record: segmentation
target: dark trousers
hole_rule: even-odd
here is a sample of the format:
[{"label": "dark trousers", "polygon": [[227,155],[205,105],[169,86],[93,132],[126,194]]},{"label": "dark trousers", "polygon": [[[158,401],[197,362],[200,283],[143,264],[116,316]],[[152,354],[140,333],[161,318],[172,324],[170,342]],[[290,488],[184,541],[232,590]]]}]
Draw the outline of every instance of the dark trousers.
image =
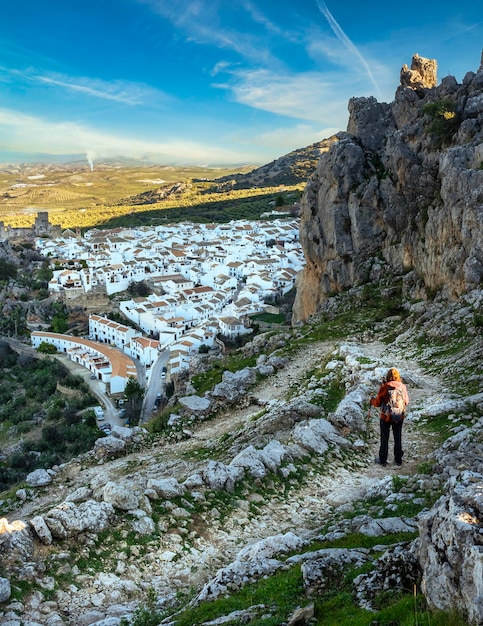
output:
[{"label": "dark trousers", "polygon": [[379,459],[381,464],[387,462],[389,438],[391,429],[392,429],[394,441],[394,459],[396,463],[401,463],[403,455],[402,444],[402,421],[398,423],[390,423],[386,422],[381,419],[380,422],[380,440]]}]

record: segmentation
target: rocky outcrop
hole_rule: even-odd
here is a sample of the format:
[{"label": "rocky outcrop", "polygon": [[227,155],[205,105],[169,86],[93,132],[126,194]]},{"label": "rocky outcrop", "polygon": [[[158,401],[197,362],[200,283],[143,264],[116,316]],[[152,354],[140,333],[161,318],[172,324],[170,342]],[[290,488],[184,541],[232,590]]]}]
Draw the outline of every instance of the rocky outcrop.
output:
[{"label": "rocky outcrop", "polygon": [[400,81],[402,86],[414,89],[426,89],[435,87],[437,84],[437,64],[436,60],[431,60],[421,57],[417,54],[415,54],[412,59],[411,68],[404,64],[400,73]]},{"label": "rocky outcrop", "polygon": [[447,301],[479,286],[483,278],[483,141],[483,69],[468,73],[461,84],[449,75],[436,87],[436,62],[415,55],[410,71],[405,65],[401,73],[401,83],[391,104],[379,103],[374,97],[350,99],[347,132],[338,134],[338,140],[321,158],[314,173],[309,180],[302,199],[300,235],[307,265],[298,277],[293,316],[294,323],[308,319],[329,295],[368,280],[378,257],[384,259],[390,272],[412,276],[405,283],[406,296],[422,298],[439,290]]},{"label": "rocky outcrop", "polygon": [[467,476],[456,487],[450,495],[442,497],[432,509],[420,517],[420,533],[421,539],[420,560],[423,571],[423,589],[426,597],[431,605],[441,610],[450,609],[455,607],[466,612],[471,623],[483,624],[483,548],[481,544],[481,530],[483,511],[483,476],[468,472]]}]

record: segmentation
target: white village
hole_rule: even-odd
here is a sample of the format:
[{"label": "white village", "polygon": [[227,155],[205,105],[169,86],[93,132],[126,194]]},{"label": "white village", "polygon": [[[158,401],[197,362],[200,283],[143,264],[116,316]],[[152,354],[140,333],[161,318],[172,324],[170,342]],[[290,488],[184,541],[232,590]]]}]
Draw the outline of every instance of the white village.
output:
[{"label": "white village", "polygon": [[37,237],[35,248],[50,261],[53,277],[49,284],[49,291],[73,305],[78,297],[93,292],[104,292],[109,297],[126,292],[133,283],[146,282],[151,294],[119,300],[119,311],[126,320],[125,324],[114,321],[100,311],[89,314],[89,337],[80,337],[35,330],[31,334],[32,345],[38,348],[42,342],[54,345],[58,350],[91,371],[91,375],[106,385],[108,394],[122,393],[129,378],[142,371],[145,385],[160,354],[167,355],[168,378],[188,367],[193,356],[212,348],[223,338],[233,339],[253,331],[249,315],[275,310],[271,304],[294,288],[297,274],[304,264],[299,238],[299,222],[295,217],[256,221],[235,221],[219,224],[180,223],[146,227],[104,230],[93,229],[83,234],[68,230],[55,237]]}]

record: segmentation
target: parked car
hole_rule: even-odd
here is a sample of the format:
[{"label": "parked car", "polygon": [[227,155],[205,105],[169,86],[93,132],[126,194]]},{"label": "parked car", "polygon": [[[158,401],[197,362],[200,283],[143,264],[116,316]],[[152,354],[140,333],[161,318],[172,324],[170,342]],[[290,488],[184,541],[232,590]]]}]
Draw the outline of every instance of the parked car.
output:
[{"label": "parked car", "polygon": [[103,410],[101,406],[96,406],[95,408],[94,406],[94,411],[96,418],[100,421],[104,420],[104,414]]},{"label": "parked car", "polygon": [[105,423],[100,426],[100,430],[102,431],[106,434],[110,434],[112,429],[111,425],[109,423]]},{"label": "parked car", "polygon": [[119,410],[119,417],[122,418],[126,415],[126,409],[122,408],[120,409]]}]

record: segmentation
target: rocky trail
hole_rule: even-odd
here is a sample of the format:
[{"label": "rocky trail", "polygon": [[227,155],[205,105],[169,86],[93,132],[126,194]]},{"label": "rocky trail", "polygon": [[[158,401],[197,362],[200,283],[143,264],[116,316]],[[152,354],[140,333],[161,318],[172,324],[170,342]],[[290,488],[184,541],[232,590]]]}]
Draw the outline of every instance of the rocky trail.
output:
[{"label": "rocky trail", "polygon": [[[140,545],[120,546],[113,536],[109,540],[114,560],[107,568],[110,574],[79,576],[85,582],[72,593],[63,594],[57,610],[67,616],[57,624],[76,624],[79,616],[94,602],[101,606],[113,604],[126,589],[138,591],[153,586],[158,597],[168,603],[179,590],[211,588],[208,582],[237,563],[240,552],[265,541],[284,536],[310,540],[329,522],[335,510],[347,509],[391,476],[410,477],[438,444],[429,437],[422,438],[410,414],[423,408],[427,397],[442,392],[440,380],[421,371],[417,363],[401,358],[381,343],[348,342],[344,344],[316,341],[290,357],[284,366],[259,382],[238,405],[220,410],[213,419],[193,419],[184,438],[163,443],[155,442],[134,446],[115,458],[92,455],[86,459],[75,459],[61,468],[51,485],[29,497],[8,514],[9,523],[49,514],[48,509],[64,506],[76,493],[85,492],[81,499],[94,497],[94,506],[105,506],[107,485],[114,485],[118,520],[126,536],[130,527],[138,528]],[[375,382],[370,394],[377,393],[378,381],[388,368],[396,365],[407,382],[411,403],[403,431],[404,462],[402,468],[392,464],[391,446],[388,466],[384,468],[374,462],[379,447],[378,418],[376,410],[367,416],[367,397],[361,419],[365,421],[360,448],[353,447],[347,463],[338,453],[318,462],[316,453],[305,466],[305,479],[289,473],[285,477],[285,488],[276,487],[277,472],[252,480],[253,488],[239,498],[232,495],[228,509],[214,492],[204,495],[191,485],[191,496],[201,497],[202,513],[193,512],[191,503],[182,496],[186,488],[180,489],[181,505],[171,502],[173,496],[165,495],[166,518],[157,522],[159,535],[142,561],[135,556],[143,553],[142,535],[150,531],[150,506],[142,492],[148,493],[151,485],[171,480],[177,485],[188,484],[209,458],[221,458],[229,465],[239,448],[251,448],[251,424],[256,441],[257,416],[264,413],[275,416],[295,399],[303,398],[314,370],[336,358],[346,371],[342,375],[348,392],[365,371]],[[123,521],[123,511],[133,510],[136,522]],[[281,430],[268,431],[264,437],[274,443]],[[68,543],[53,543],[53,553],[68,549]],[[130,612],[136,603],[123,602],[124,610]],[[227,440],[236,442],[235,447],[223,447]],[[98,610],[99,619],[108,612]],[[131,498],[136,504],[123,504]],[[236,439],[242,433],[241,442]]]},{"label": "rocky trail", "polygon": [[[242,408],[234,408],[223,411],[215,418],[207,422],[200,422],[194,432],[194,438],[179,444],[182,449],[191,449],[210,441],[214,444],[217,439],[228,433],[235,431],[249,419],[251,415],[258,413],[262,407],[274,400],[287,399],[302,383],[309,372],[321,365],[336,348],[335,342],[316,342],[306,347],[299,353],[291,357],[286,367],[265,379],[250,393],[249,403]],[[431,440],[426,439],[422,441],[411,419],[411,411],[424,406],[425,398],[437,394],[442,388],[441,382],[436,378],[423,372],[417,363],[405,359],[391,351],[381,342],[352,344],[362,349],[364,356],[378,362],[378,367],[387,369],[395,365],[406,374],[408,390],[410,397],[410,405],[404,427],[405,458],[403,466],[396,469],[403,475],[411,474],[432,448]],[[379,424],[378,411],[372,407],[370,414],[365,416],[368,439],[373,441],[373,449],[367,460],[368,464],[364,474],[371,477],[381,477],[392,467],[383,468],[372,462],[377,455],[379,440],[378,428]],[[169,452],[176,457],[177,450],[176,446]],[[377,384],[374,388],[374,396],[377,392]]]}]

